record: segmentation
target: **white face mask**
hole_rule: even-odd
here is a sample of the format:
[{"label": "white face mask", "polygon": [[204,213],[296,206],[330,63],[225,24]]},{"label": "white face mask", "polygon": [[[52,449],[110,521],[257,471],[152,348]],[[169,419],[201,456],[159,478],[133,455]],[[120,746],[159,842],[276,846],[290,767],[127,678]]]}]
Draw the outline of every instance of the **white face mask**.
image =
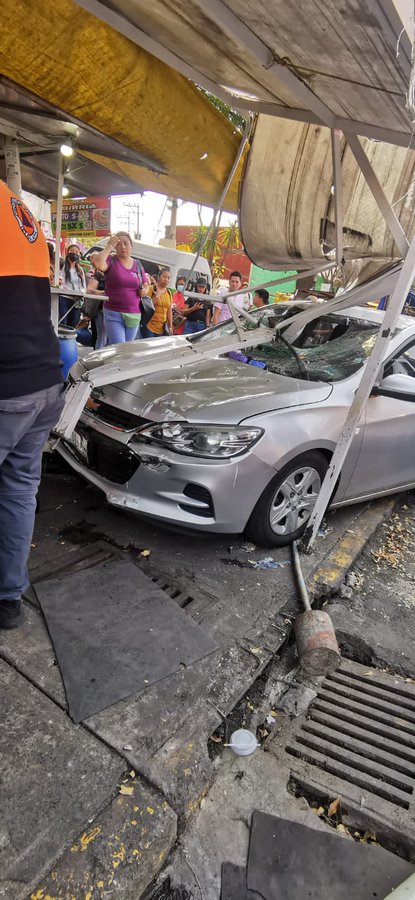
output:
[{"label": "white face mask", "polygon": [[177,287],[177,291],[183,293],[185,289],[185,284],[178,284]]}]

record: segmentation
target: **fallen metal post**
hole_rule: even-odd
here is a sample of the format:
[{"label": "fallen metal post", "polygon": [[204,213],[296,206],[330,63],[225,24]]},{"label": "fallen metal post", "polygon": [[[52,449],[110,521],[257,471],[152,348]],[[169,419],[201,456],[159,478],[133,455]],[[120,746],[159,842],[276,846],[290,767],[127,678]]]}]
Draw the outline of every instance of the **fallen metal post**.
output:
[{"label": "fallen metal post", "polygon": [[372,352],[366,363],[362,378],[349,411],[341,434],[334,452],[306,530],[304,535],[303,544],[307,550],[311,549],[327,507],[334,491],[355,432],[376,380],[392,335],[402,309],[403,303],[409,291],[415,275],[415,236],[411,242],[405,259],[390,297],[388,306]]},{"label": "fallen metal post", "polygon": [[[55,431],[64,437],[69,438],[83,410],[85,403],[94,387],[115,383],[166,369],[174,365],[190,365],[197,361],[201,361],[232,350],[241,349],[248,346],[253,347],[270,339],[269,329],[260,328],[245,333],[243,338],[236,343],[230,334],[202,345],[197,342],[188,344],[182,349],[175,348],[170,351],[162,351],[152,354],[152,362],[147,361],[118,364],[109,362],[105,365],[86,372],[77,382],[71,381],[66,392],[65,406]],[[342,294],[339,299],[328,300],[325,306],[325,312],[336,311],[354,304],[355,298],[359,306],[374,297],[389,293],[398,275],[399,271],[385,274],[371,284],[360,286]],[[300,327],[321,314],[321,310],[314,308],[297,314],[288,327]],[[275,326],[277,331],[281,327],[287,327],[285,320]],[[238,315],[244,312],[238,308]]]},{"label": "fallen metal post", "polygon": [[94,388],[170,369],[173,366],[190,366],[220,354],[224,354],[230,351],[255,346],[269,340],[270,331],[261,327],[254,331],[244,332],[244,337],[235,343],[234,335],[227,335],[216,340],[209,341],[206,345],[188,344],[181,348],[176,348],[170,352],[162,351],[152,354],[152,362],[146,361],[119,364],[110,362],[106,365],[87,371],[77,382],[70,382],[66,390],[65,406],[60,419],[53,432],[62,437],[69,438],[82,412],[89,395]]},{"label": "fallen metal post", "polygon": [[217,216],[221,213],[223,204],[235,174],[249,138],[251,127],[251,120],[248,116],[245,129],[239,145],[237,154],[230,172],[227,179],[219,200],[218,205],[214,212],[210,225],[209,225],[201,246],[195,257],[188,276],[189,281],[196,267],[198,261],[214,227],[216,222]]},{"label": "fallen metal post", "polygon": [[[189,297],[199,299],[208,300],[212,302],[223,303],[230,298],[270,287],[287,282],[287,275],[283,276],[264,283],[252,285],[231,292],[227,292],[216,295],[212,294],[198,294],[200,293],[185,290],[183,293],[185,297]],[[304,279],[331,269],[335,267],[335,263],[331,262],[323,261],[321,263],[309,269],[304,270],[291,277],[296,281]]]},{"label": "fallen metal post", "polygon": [[334,194],[335,216],[336,252],[336,264],[340,267],[343,263],[343,221],[342,198],[342,183],[341,160],[341,132],[337,129],[332,129],[331,134],[332,159],[333,167],[333,184]]}]

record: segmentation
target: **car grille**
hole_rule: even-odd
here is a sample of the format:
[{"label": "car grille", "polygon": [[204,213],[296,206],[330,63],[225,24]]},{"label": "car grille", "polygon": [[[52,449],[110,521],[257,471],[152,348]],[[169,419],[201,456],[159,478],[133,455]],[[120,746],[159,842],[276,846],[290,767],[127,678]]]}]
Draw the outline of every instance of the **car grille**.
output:
[{"label": "car grille", "polygon": [[140,460],[135,456],[131,452],[128,448],[111,439],[93,432],[90,432],[88,440],[88,467],[107,480],[119,484],[125,484],[130,480],[137,470],[140,464]]},{"label": "car grille", "polygon": [[70,442],[64,442],[67,449],[74,457],[90,470],[95,472],[107,480],[117,484],[125,484],[133,477],[141,462],[126,446],[105,436],[78,425],[76,431],[82,434],[85,440],[87,448],[83,454]]},{"label": "car grille", "polygon": [[85,410],[87,414],[107,424],[124,431],[131,431],[149,424],[150,420],[144,418],[125,411],[99,400],[94,401],[98,404],[98,408],[95,412],[89,408]]},{"label": "car grille", "polygon": [[207,506],[203,508],[199,508],[189,504],[181,503],[179,505],[182,510],[204,518],[214,518],[214,510],[212,497],[209,491],[204,487],[198,484],[188,483],[183,491],[184,495],[190,498],[207,504]]}]

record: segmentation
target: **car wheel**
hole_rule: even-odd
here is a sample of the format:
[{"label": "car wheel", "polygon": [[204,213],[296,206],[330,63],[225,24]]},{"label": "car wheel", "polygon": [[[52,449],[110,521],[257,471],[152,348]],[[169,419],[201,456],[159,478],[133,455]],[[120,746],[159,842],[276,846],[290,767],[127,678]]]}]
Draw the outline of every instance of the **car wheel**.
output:
[{"label": "car wheel", "polygon": [[299,456],[284,467],[269,484],[258,501],[252,513],[246,529],[247,534],[252,541],[258,545],[268,547],[283,546],[299,538],[304,531],[314,506],[329,464],[323,454],[317,451],[310,451]]}]

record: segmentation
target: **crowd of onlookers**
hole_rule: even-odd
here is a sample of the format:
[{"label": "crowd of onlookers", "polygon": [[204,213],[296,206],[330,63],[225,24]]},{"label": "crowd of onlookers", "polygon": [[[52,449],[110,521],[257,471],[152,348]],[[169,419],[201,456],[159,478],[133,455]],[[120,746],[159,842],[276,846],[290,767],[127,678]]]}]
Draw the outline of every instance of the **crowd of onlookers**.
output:
[{"label": "crowd of onlookers", "polygon": [[[207,279],[199,277],[189,283],[184,276],[178,276],[174,289],[170,286],[171,272],[167,267],[161,267],[156,277],[146,273],[140,261],[132,257],[132,240],[127,232],[120,232],[110,237],[105,247],[90,256],[91,269],[86,275],[80,263],[80,250],[76,244],[68,245],[64,259],[60,263],[59,283],[62,293],[59,297],[59,323],[76,329],[78,342],[99,349],[109,344],[168,335],[193,334],[230,319],[231,315],[226,299],[220,296],[229,292],[224,289],[219,290],[217,300],[213,300]],[[262,289],[256,290],[253,297],[249,292],[237,293],[248,286],[239,271],[233,271],[229,278],[229,290],[232,294],[231,300],[236,306],[246,310],[252,307],[266,306],[269,302],[269,293]],[[54,249],[50,244],[50,281],[54,284]],[[65,289],[78,292],[78,298],[64,293]],[[184,291],[191,291],[195,296],[185,296]]]}]

